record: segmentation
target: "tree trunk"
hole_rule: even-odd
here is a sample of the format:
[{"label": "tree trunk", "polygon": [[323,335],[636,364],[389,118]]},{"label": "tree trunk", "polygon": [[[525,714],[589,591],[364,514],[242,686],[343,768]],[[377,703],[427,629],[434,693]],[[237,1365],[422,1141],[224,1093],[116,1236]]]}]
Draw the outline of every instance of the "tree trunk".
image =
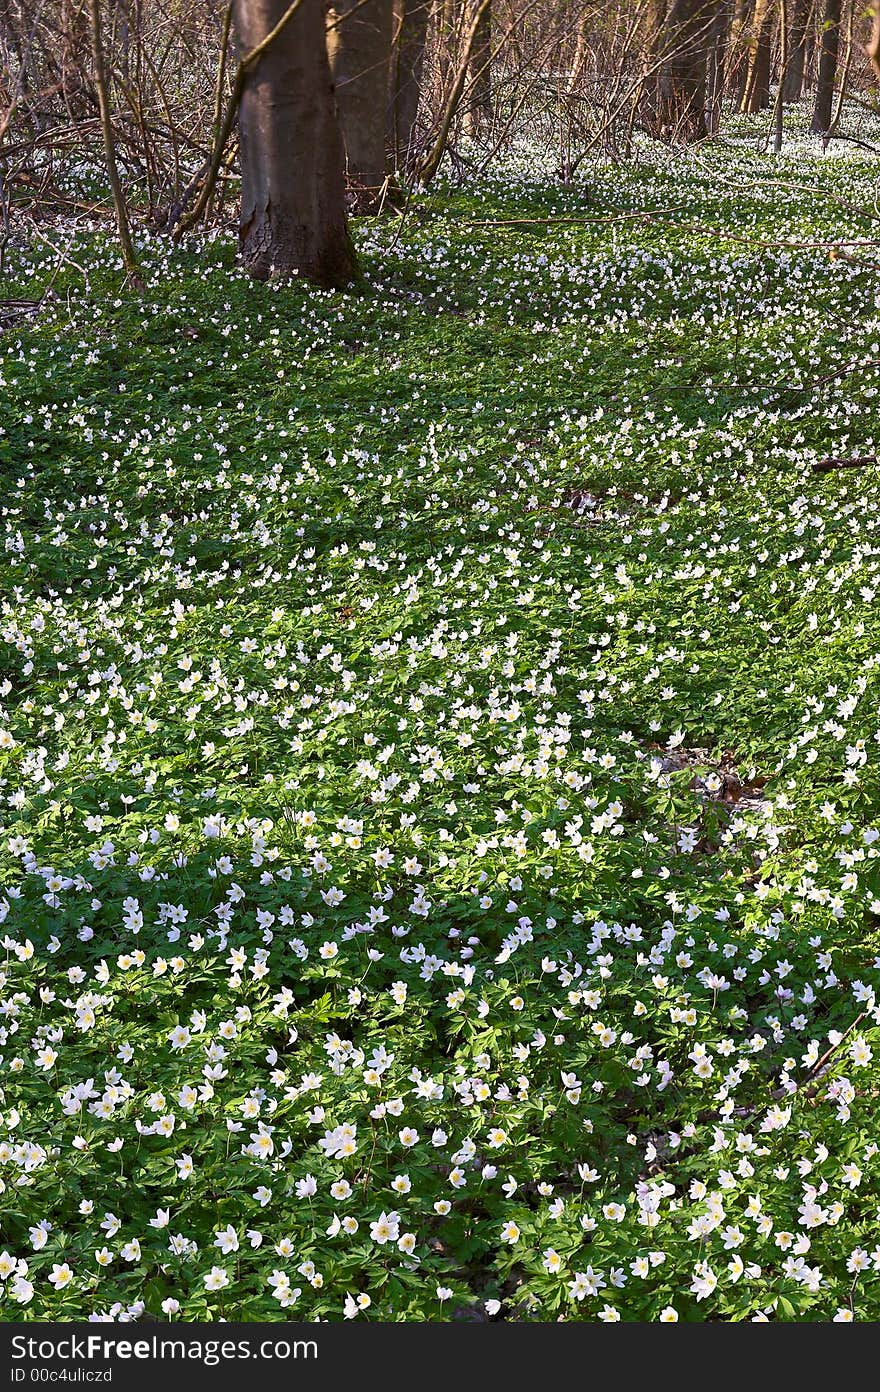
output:
[{"label": "tree trunk", "polygon": [[777,88],[773,114],[774,139],[773,150],[776,155],[782,153],[784,134],[784,92],[790,52],[789,0],[778,0],[779,14],[778,39],[779,55],[779,68]]},{"label": "tree trunk", "polygon": [[[242,182],[239,239],[245,266],[255,279],[286,278],[298,274],[323,286],[344,286],[354,278],[357,268],[345,217],[343,157],[326,46],[323,0],[300,0],[297,9],[274,40],[244,74],[239,115],[240,155]],[[233,0],[235,25],[242,56],[249,54],[273,31],[290,8],[288,0]]]},{"label": "tree trunk", "polygon": [[104,148],[106,170],[114,203],[119,241],[128,282],[136,288],[142,288],[136,257],[131,237],[127,208],[116,159],[115,139],[109,102],[109,94],[103,45],[101,22],[100,0],[89,0],[88,6],[92,55],[95,81]]},{"label": "tree trunk", "polygon": [[839,49],[842,0],[825,0],[815,100],[811,126],[811,132],[819,134],[826,133],[830,128]]},{"label": "tree trunk", "polygon": [[86,45],[83,9],[71,0],[62,0],[60,12],[60,66],[62,90],[67,112],[73,122],[77,121],[77,114],[73,104],[74,98],[81,96],[83,84],[83,55]]},{"label": "tree trunk", "polygon": [[715,134],[720,127],[722,105],[724,93],[727,50],[733,16],[729,0],[717,0],[717,9],[710,29],[707,57],[706,98],[706,125],[708,134]]},{"label": "tree trunk", "polygon": [[797,102],[803,94],[806,48],[806,33],[811,7],[811,0],[790,0],[788,60],[782,98],[788,103]]},{"label": "tree trunk", "polygon": [[816,27],[811,18],[806,29],[804,47],[804,80],[802,94],[803,96],[815,86]]},{"label": "tree trunk", "polygon": [[382,198],[386,177],[386,128],[393,28],[393,0],[335,0],[328,12],[328,46],[344,145],[349,192],[357,212],[373,212]]},{"label": "tree trunk", "polygon": [[774,15],[771,0],[757,0],[750,43],[748,76],[740,108],[742,113],[754,113],[768,108],[770,100],[770,80],[772,36]]},{"label": "tree trunk", "polygon": [[659,125],[660,84],[658,58],[663,52],[662,35],[667,9],[667,0],[646,0],[639,43],[641,58],[641,93],[640,97],[646,128],[655,135]]},{"label": "tree trunk", "polygon": [[740,109],[747,85],[749,68],[749,46],[754,6],[751,0],[735,0],[733,19],[731,24],[726,75],[728,92],[736,108]]},{"label": "tree trunk", "polygon": [[645,0],[639,43],[642,59],[643,73],[648,81],[655,67],[657,55],[662,52],[661,36],[663,31],[670,0]]},{"label": "tree trunk", "polygon": [[873,0],[871,11],[872,27],[871,36],[866,47],[866,52],[871,62],[876,75],[880,79],[880,0]]},{"label": "tree trunk", "polygon": [[663,60],[659,71],[658,92],[658,113],[661,133],[667,138],[693,142],[707,135],[705,108],[708,48],[717,0],[671,0],[659,40]]},{"label": "tree trunk", "polygon": [[391,149],[394,169],[410,170],[413,163],[416,126],[421,94],[421,83],[432,5],[432,0],[395,0],[396,38],[392,55],[389,101],[389,125],[388,136]]},{"label": "tree trunk", "polygon": [[445,93],[448,84],[454,79],[457,65],[458,51],[461,44],[462,6],[466,0],[436,0],[436,44],[433,51],[437,53],[437,66],[440,72],[441,85]]},{"label": "tree trunk", "polygon": [[469,68],[470,89],[466,112],[466,123],[471,135],[478,136],[492,121],[491,57],[492,45],[492,10],[491,1],[480,13],[474,38]]}]

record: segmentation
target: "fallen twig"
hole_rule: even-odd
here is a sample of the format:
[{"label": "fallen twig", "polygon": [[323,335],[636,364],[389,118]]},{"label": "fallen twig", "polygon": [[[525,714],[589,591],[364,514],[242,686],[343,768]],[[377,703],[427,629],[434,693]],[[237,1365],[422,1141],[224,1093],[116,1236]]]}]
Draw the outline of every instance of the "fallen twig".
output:
[{"label": "fallen twig", "polygon": [[860,456],[848,458],[827,458],[814,462],[811,467],[811,471],[815,473],[825,473],[840,469],[858,467],[866,467],[877,464],[878,460],[876,456]]},{"label": "fallen twig", "polygon": [[865,1017],[866,1012],[860,1012],[859,1014],[837,1041],[833,1044],[829,1048],[811,1069],[808,1077],[818,1080],[827,1062],[844,1041]]}]

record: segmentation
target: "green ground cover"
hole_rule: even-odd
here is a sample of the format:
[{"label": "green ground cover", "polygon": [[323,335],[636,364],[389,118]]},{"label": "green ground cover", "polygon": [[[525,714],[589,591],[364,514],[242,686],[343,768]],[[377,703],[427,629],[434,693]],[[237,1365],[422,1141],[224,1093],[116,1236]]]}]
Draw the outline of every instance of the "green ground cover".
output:
[{"label": "green ground cover", "polygon": [[[880,954],[880,662],[877,413],[880,355],[875,164],[865,153],[761,157],[734,143],[698,157],[653,156],[564,189],[520,158],[491,178],[414,198],[405,218],[358,225],[366,281],[351,295],[252,285],[239,273],[228,235],[182,249],[144,241],[145,296],[123,293],[114,246],[96,231],[45,232],[66,255],[41,314],[9,322],[0,340],[3,597],[0,618],[0,942],[0,1312],[4,1319],[165,1316],[182,1319],[877,1319],[880,1315],[878,1056]],[[13,249],[9,295],[38,295],[54,257],[44,242]],[[858,456],[860,468],[813,468]]]}]

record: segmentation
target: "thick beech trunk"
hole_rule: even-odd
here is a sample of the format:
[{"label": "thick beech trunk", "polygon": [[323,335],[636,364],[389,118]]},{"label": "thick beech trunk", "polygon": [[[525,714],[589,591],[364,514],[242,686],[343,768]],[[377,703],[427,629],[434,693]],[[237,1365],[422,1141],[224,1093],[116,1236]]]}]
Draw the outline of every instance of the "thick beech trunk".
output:
[{"label": "thick beech trunk", "polygon": [[740,107],[743,113],[754,113],[766,109],[770,102],[771,51],[774,16],[771,0],[757,0],[755,8],[749,52],[748,75]]},{"label": "thick beech trunk", "polygon": [[880,78],[880,0],[873,0],[871,11],[872,26],[870,39],[866,47],[866,51],[878,78]]},{"label": "thick beech trunk", "polygon": [[813,114],[810,129],[819,134],[827,132],[831,125],[834,90],[837,72],[842,6],[842,0],[825,0],[821,34],[821,43]]},{"label": "thick beech trunk", "polygon": [[393,25],[393,0],[335,0],[328,12],[328,46],[345,152],[349,191],[356,211],[367,212],[374,210],[381,198],[386,181],[386,128]]},{"label": "thick beech trunk", "polygon": [[[464,12],[469,0],[434,0],[428,43],[428,47],[433,56],[439,90],[437,94],[441,111],[445,108],[445,102],[449,87],[457,70],[463,35]],[[434,113],[432,109],[430,125],[434,126]]]},{"label": "thick beech trunk", "polygon": [[[245,266],[255,279],[284,278],[298,274],[323,286],[343,286],[355,278],[356,265],[345,216],[343,157],[326,46],[323,0],[299,0],[298,8],[266,50],[245,72],[239,114],[242,186],[239,236]],[[258,46],[284,17],[290,0],[234,0],[234,20],[242,58]]]},{"label": "thick beech trunk", "polygon": [[466,116],[468,128],[473,135],[479,135],[492,120],[491,56],[492,46],[492,11],[491,3],[481,10],[475,33],[469,68],[470,88],[467,101]]},{"label": "thick beech trunk", "polygon": [[789,0],[789,33],[788,56],[783,93],[784,100],[789,103],[798,101],[803,93],[806,49],[806,32],[811,6],[810,0]]},{"label": "thick beech trunk", "polygon": [[653,134],[657,134],[660,82],[658,57],[663,51],[661,36],[667,9],[667,0],[645,0],[639,44],[641,59],[641,104],[647,129]]},{"label": "thick beech trunk", "polygon": [[412,165],[415,151],[416,126],[421,96],[421,83],[432,5],[431,0],[395,0],[395,41],[393,49],[390,80],[388,136],[394,169],[409,170]]},{"label": "thick beech trunk", "polygon": [[717,7],[717,0],[671,0],[658,40],[662,59],[658,77],[658,121],[660,130],[667,138],[690,142],[704,138],[707,133],[705,104],[709,45]]},{"label": "thick beech trunk", "polygon": [[734,0],[734,8],[729,40],[727,70],[727,86],[729,94],[736,108],[740,109],[748,81],[749,59],[749,43],[754,6],[752,0]]}]

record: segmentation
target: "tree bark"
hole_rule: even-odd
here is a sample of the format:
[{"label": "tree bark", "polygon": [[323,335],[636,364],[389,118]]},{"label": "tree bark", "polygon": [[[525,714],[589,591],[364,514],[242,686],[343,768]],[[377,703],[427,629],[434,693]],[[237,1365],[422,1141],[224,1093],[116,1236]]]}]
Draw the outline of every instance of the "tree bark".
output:
[{"label": "tree bark", "polygon": [[62,0],[60,12],[60,65],[62,89],[68,114],[75,122],[76,116],[72,103],[73,97],[80,94],[82,87],[82,56],[84,48],[83,15],[82,9],[71,0]]},{"label": "tree bark", "polygon": [[645,125],[652,134],[656,133],[659,122],[660,81],[657,57],[663,52],[661,37],[667,10],[667,0],[646,0],[639,40],[641,60],[641,89],[640,102],[643,109]]},{"label": "tree bark", "polygon": [[757,0],[753,22],[752,38],[750,43],[748,75],[740,107],[742,113],[755,113],[768,108],[770,101],[770,80],[772,36],[774,16],[771,0]]},{"label": "tree bark", "polygon": [[733,16],[729,0],[718,0],[715,16],[712,22],[708,46],[706,88],[706,127],[709,134],[715,134],[720,127],[722,103],[724,95],[727,54]]},{"label": "tree bark", "polygon": [[397,30],[392,56],[389,102],[389,127],[388,134],[394,169],[410,170],[414,162],[416,126],[421,96],[421,83],[432,5],[432,0],[395,0],[395,21]]},{"label": "tree bark", "polygon": [[728,47],[727,76],[728,91],[735,106],[739,111],[747,87],[750,55],[749,48],[754,6],[753,0],[735,0]]},{"label": "tree bark", "polygon": [[393,26],[393,0],[334,0],[328,12],[328,47],[345,153],[349,191],[353,206],[359,212],[374,212],[383,194],[386,177],[386,126]]},{"label": "tree bark", "polygon": [[469,67],[470,89],[466,112],[466,125],[471,134],[477,137],[492,121],[491,55],[492,51],[492,10],[491,1],[480,13],[473,42]]},{"label": "tree bark", "polygon": [[436,43],[437,65],[444,90],[449,82],[453,81],[459,46],[461,42],[462,10],[466,0],[436,0]]},{"label": "tree bark", "polygon": [[830,129],[833,99],[837,68],[842,8],[842,0],[825,0],[822,24],[821,42],[814,107],[810,131],[823,135]]},{"label": "tree bark", "polygon": [[708,48],[718,0],[671,0],[659,38],[662,47],[658,56],[663,59],[659,72],[658,91],[658,114],[660,130],[666,138],[682,140],[689,143],[705,137],[707,133],[705,109]]},{"label": "tree bark", "polygon": [[[344,286],[355,277],[357,268],[345,216],[343,157],[326,46],[323,0],[300,0],[295,12],[264,52],[243,73],[239,121],[242,185],[239,236],[244,265],[255,279],[286,278],[299,274],[322,286]],[[288,0],[234,0],[234,22],[242,56],[251,53],[274,30],[290,8]]]},{"label": "tree bark", "polygon": [[787,103],[797,102],[803,94],[806,50],[806,33],[811,7],[811,0],[790,0],[789,37],[788,60],[782,98]]},{"label": "tree bark", "polygon": [[866,51],[876,75],[880,79],[880,0],[873,0],[871,11],[872,27],[871,36],[866,47]]},{"label": "tree bark", "polygon": [[816,27],[811,13],[811,19],[806,28],[804,47],[804,79],[802,92],[803,96],[815,86]]},{"label": "tree bark", "polygon": [[788,0],[778,0],[779,17],[778,36],[779,58],[779,74],[773,114],[774,139],[773,148],[774,154],[780,154],[783,148],[784,130],[784,92],[790,54],[790,32]]}]

